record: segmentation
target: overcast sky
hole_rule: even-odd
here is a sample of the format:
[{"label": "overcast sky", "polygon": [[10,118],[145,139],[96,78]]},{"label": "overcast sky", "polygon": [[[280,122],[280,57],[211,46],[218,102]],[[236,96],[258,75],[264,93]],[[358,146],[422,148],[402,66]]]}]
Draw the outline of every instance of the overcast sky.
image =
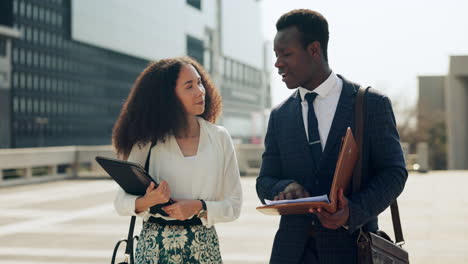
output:
[{"label": "overcast sky", "polygon": [[[318,11],[324,15],[329,24],[330,37],[328,51],[329,60],[332,70],[353,81],[383,90],[394,102],[398,101],[399,105],[409,106],[417,102],[418,90],[417,75],[445,75],[448,71],[450,55],[468,55],[468,1],[460,0],[446,0],[442,1],[426,0],[418,0],[404,1],[400,0],[386,1],[364,0],[323,0],[317,1],[295,0],[262,0],[260,3],[262,12],[263,30],[265,38],[272,41],[276,32],[275,25],[277,19],[285,12],[298,8],[308,8]],[[291,93],[282,82],[275,68],[272,68],[272,88],[273,106],[287,98]],[[274,53],[272,52],[272,65],[274,61]]]}]

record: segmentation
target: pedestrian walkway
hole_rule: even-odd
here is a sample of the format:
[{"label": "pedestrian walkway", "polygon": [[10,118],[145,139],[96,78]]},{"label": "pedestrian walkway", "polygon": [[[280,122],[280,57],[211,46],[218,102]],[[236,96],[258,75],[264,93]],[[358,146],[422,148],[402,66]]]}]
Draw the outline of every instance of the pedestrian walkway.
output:
[{"label": "pedestrian walkway", "polygon": [[[118,217],[111,206],[116,186],[111,180],[69,180],[64,181],[6,188],[0,189],[0,264],[61,264],[65,263],[78,264],[93,264],[110,263],[110,258],[115,242],[126,235],[130,217]],[[406,189],[400,200],[400,208],[406,240],[405,248],[409,250],[412,263],[468,263],[468,228],[465,223],[468,218],[468,197],[465,190],[468,185],[468,172],[433,172],[426,174],[411,174]],[[260,204],[255,192],[255,177],[243,177],[244,203],[240,219],[235,222],[217,225],[223,259],[225,264],[256,263],[267,263],[279,217],[261,215],[254,208]],[[385,211],[381,218],[381,228],[392,234],[389,211]],[[142,223],[138,223],[136,230],[140,230]]]}]

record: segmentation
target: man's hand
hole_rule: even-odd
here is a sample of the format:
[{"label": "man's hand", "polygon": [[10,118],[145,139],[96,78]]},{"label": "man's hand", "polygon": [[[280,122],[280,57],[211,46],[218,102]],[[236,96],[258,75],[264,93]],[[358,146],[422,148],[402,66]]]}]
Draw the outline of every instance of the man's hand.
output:
[{"label": "man's hand", "polygon": [[202,209],[202,205],[201,201],[197,200],[181,199],[173,199],[176,203],[166,206],[162,208],[169,216],[178,220],[185,220],[194,215],[198,214],[198,212]]},{"label": "man's hand", "polygon": [[335,230],[345,225],[348,220],[349,216],[349,211],[348,202],[347,198],[343,195],[343,189],[340,189],[338,195],[338,207],[336,213],[330,213],[325,210],[321,208],[313,209],[313,208],[308,211],[317,215],[322,225],[327,228]]},{"label": "man's hand", "polygon": [[292,182],[294,183],[289,184],[285,189],[276,196],[275,195],[274,200],[294,199],[309,197],[310,195],[305,189],[305,188],[296,182]]}]

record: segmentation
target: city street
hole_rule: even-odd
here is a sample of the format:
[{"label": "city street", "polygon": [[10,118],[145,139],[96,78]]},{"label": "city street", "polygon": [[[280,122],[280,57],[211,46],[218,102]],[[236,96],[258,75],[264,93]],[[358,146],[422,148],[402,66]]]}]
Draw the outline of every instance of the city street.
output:
[{"label": "city street", "polygon": [[[121,217],[116,214],[112,205],[116,184],[109,180],[88,180],[71,180],[5,188],[0,189],[0,264],[56,264],[60,263],[87,264],[109,263],[115,242],[127,234],[130,217]],[[409,251],[412,263],[468,263],[468,227],[466,223],[468,216],[468,199],[466,188],[468,184],[468,171],[443,171],[424,174],[414,173],[410,175],[405,191],[399,200],[400,210],[406,242],[405,248]],[[267,263],[275,231],[279,218],[260,214],[255,209],[259,204],[255,191],[255,177],[242,177],[244,201],[241,217],[235,222],[217,225],[223,259],[225,264],[256,263]],[[389,212],[385,211],[380,218],[381,228],[393,235]],[[136,234],[140,231],[141,221],[137,222]]]}]

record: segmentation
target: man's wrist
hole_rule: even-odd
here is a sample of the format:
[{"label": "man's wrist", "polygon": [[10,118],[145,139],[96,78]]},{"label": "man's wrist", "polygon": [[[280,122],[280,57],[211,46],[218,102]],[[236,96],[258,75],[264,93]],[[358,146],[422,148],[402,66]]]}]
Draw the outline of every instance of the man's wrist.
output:
[{"label": "man's wrist", "polygon": [[350,215],[350,211],[348,206],[348,217],[346,221],[342,226],[344,229],[349,230]]},{"label": "man's wrist", "polygon": [[285,180],[281,180],[275,184],[271,190],[272,192],[272,199],[280,193],[284,191],[287,186],[296,181],[289,179]]}]

